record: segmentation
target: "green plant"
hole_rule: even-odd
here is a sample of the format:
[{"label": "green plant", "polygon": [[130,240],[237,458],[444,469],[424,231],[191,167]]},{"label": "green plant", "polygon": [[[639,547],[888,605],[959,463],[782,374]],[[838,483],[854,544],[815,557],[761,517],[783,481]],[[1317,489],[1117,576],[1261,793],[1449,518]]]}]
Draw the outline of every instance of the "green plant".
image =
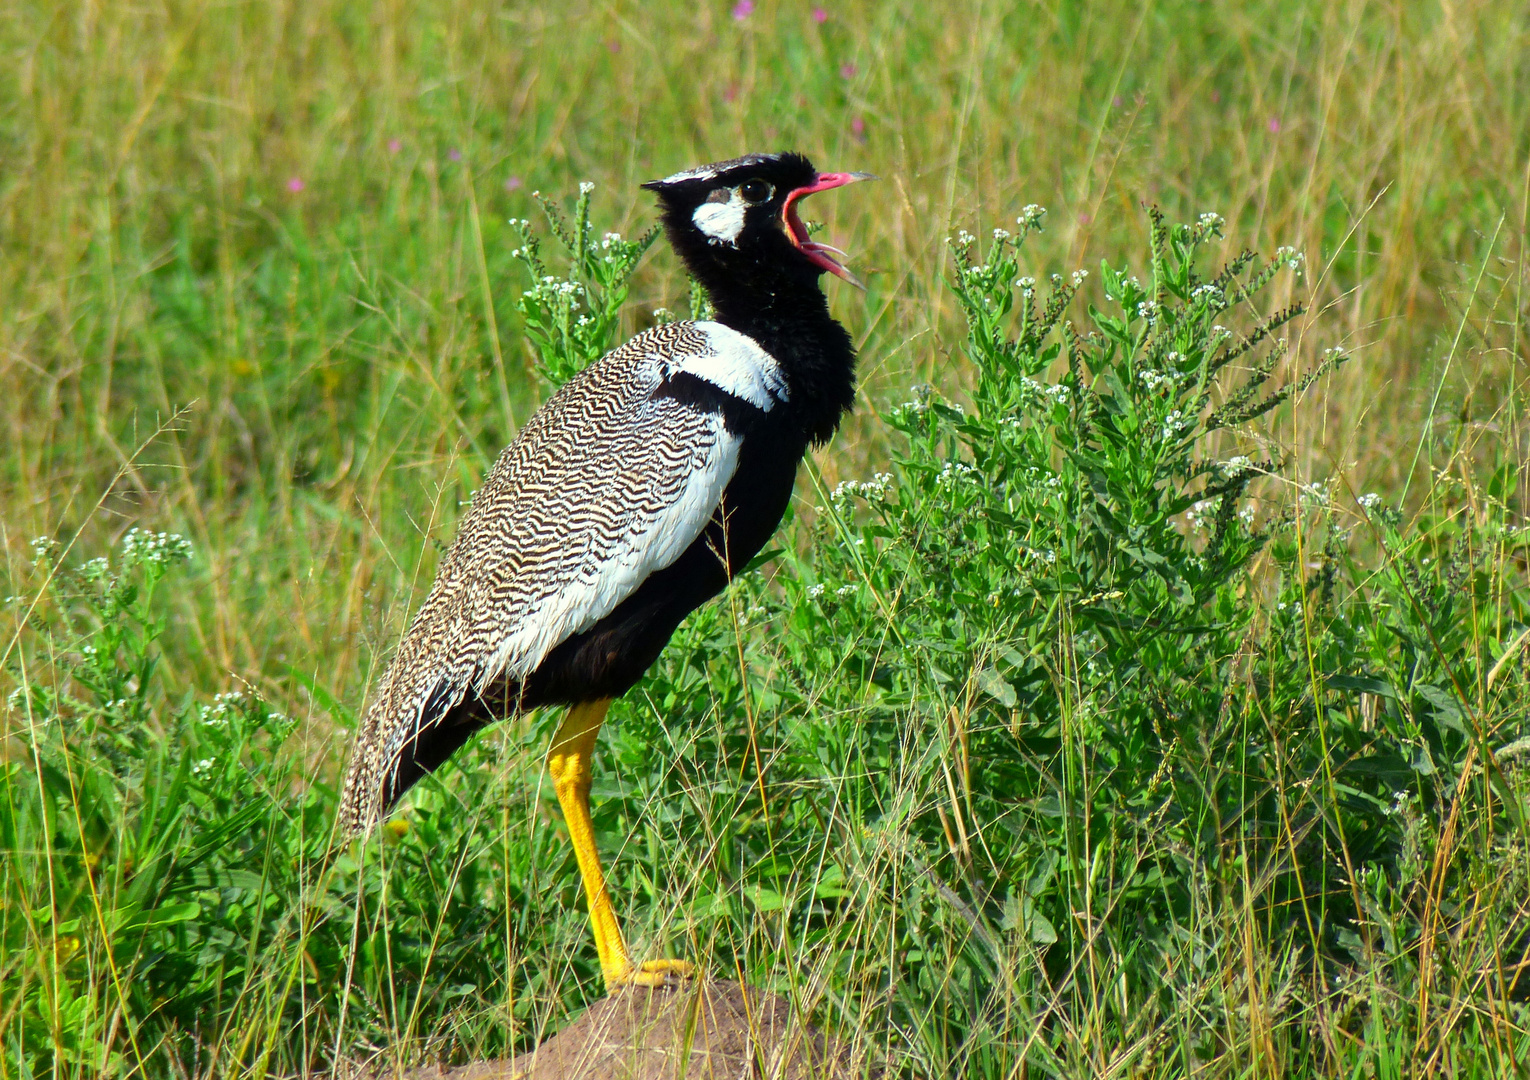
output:
[{"label": "green plant", "polygon": [[[1170,227],[1153,217],[1145,267],[1103,267],[1087,334],[1068,322],[1087,278],[1055,279],[1043,298],[1023,270],[1022,244],[1042,219],[1028,208],[1017,235],[955,239],[951,287],[969,323],[964,349],[978,378],[965,405],[925,387],[888,414],[890,463],[870,479],[829,488],[719,601],[695,613],[639,688],[616,705],[596,761],[595,814],[615,896],[638,953],[676,947],[714,971],[778,990],[902,1076],[953,1076],[1399,1071],[1409,1062],[1491,1074],[1525,1052],[1526,656],[1530,607],[1506,478],[1482,500],[1449,477],[1434,477],[1426,516],[1412,523],[1370,494],[1343,505],[1337,483],[1286,480],[1283,454],[1236,452],[1265,435],[1241,429],[1342,362],[1331,352],[1306,375],[1268,390],[1284,348],[1275,333],[1295,312],[1256,307],[1293,252],[1260,262],[1240,254],[1204,281],[1196,270],[1218,221]],[[488,1057],[526,1048],[601,992],[572,861],[540,769],[552,715],[501,724],[416,789],[395,819],[364,845],[335,844],[330,741],[311,746],[249,686],[207,698],[168,695],[164,658],[179,630],[167,619],[190,548],[176,537],[132,532],[113,555],[70,568],[49,543],[7,583],[18,617],[0,817],[5,1068],[17,1075],[285,1075],[355,1060]],[[568,309],[541,316],[540,367],[554,385],[611,343]],[[584,207],[566,297],[615,296],[641,244],[596,259]],[[295,674],[316,704],[344,723],[351,713],[309,674]]]}]

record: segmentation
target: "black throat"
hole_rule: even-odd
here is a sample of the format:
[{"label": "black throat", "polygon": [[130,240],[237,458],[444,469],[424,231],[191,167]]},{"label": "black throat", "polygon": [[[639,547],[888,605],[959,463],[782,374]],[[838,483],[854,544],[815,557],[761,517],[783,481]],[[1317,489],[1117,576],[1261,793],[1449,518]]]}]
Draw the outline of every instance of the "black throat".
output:
[{"label": "black throat", "polygon": [[783,250],[759,259],[740,258],[736,251],[686,250],[689,244],[676,244],[689,269],[706,291],[719,322],[754,339],[780,364],[790,391],[784,418],[800,428],[807,443],[826,443],[853,404],[855,354],[849,333],[831,315],[815,269],[781,238]]}]

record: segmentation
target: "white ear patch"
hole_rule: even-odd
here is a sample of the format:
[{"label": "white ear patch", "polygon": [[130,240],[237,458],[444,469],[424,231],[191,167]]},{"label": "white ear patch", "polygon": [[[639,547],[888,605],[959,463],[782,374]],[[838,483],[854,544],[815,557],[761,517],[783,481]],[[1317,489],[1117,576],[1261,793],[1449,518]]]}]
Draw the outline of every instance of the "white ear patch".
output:
[{"label": "white ear patch", "polygon": [[711,242],[736,246],[736,241],[744,226],[745,220],[745,205],[737,192],[733,192],[728,202],[704,202],[693,213],[693,221],[699,230],[709,237]]}]

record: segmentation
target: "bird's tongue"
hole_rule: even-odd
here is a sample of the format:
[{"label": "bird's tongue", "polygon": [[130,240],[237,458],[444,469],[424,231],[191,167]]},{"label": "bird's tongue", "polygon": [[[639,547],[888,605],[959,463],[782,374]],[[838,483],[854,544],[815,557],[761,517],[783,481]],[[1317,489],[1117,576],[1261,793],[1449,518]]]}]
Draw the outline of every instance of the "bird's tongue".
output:
[{"label": "bird's tongue", "polygon": [[825,173],[819,175],[814,184],[793,190],[787,197],[783,209],[783,222],[792,241],[814,264],[860,288],[865,288],[858,279],[829,253],[847,257],[845,253],[834,247],[812,241],[797,209],[796,202],[804,196],[873,177],[864,173]]}]

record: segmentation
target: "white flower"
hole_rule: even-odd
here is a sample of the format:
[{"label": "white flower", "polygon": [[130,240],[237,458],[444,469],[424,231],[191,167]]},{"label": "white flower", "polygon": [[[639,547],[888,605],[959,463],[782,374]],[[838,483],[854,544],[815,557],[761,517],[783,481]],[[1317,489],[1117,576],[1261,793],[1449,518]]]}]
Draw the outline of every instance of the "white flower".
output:
[{"label": "white flower", "polygon": [[604,250],[610,248],[613,244],[617,244],[621,242],[622,238],[621,234],[616,232],[608,232],[604,234],[601,242],[601,246]]},{"label": "white flower", "polygon": [[1001,228],[994,228],[993,235],[994,240],[1002,243],[1011,239],[1012,234],[1006,230]]},{"label": "white flower", "polygon": [[878,501],[884,498],[891,487],[893,478],[890,473],[876,473],[870,481],[847,480],[839,483],[831,494],[831,498],[836,502],[842,502],[853,496],[859,496],[870,501]]},{"label": "white flower", "polygon": [[224,693],[215,694],[212,706],[203,705],[199,709],[199,720],[208,726],[219,727],[227,725],[230,712],[246,700],[245,695],[239,691],[231,691]]},{"label": "white flower", "polygon": [[143,564],[162,566],[177,560],[189,560],[194,552],[190,544],[182,535],[162,532],[156,533],[134,528],[125,535],[121,543],[122,562],[129,566]]},{"label": "white flower", "polygon": [[34,558],[39,561],[47,558],[60,546],[57,540],[46,536],[38,536],[30,541],[30,546],[34,554]]},{"label": "white flower", "polygon": [[1161,433],[1161,438],[1166,441],[1176,437],[1183,431],[1191,426],[1192,421],[1180,410],[1176,409],[1169,413],[1164,421]]},{"label": "white flower", "polygon": [[1017,219],[1017,224],[1024,228],[1034,228],[1039,227],[1041,222],[1048,210],[1037,204],[1028,204],[1023,207],[1020,215]]},{"label": "white flower", "polygon": [[1222,289],[1212,283],[1206,283],[1196,287],[1192,292],[1191,299],[1196,300],[1205,299],[1209,305],[1220,309],[1226,306],[1225,295]]},{"label": "white flower", "polygon": [[811,599],[816,599],[821,597],[826,590],[826,586],[822,584],[814,584],[807,589],[807,596]]},{"label": "white flower", "polygon": [[1301,276],[1306,256],[1292,247],[1284,246],[1277,249],[1275,259],[1284,261],[1289,269],[1295,272],[1297,276]]},{"label": "white flower", "polygon": [[836,597],[843,597],[855,593],[857,589],[856,584],[847,584],[835,590]]},{"label": "white flower", "polygon": [[593,182],[583,181],[579,185],[579,190],[581,195],[586,195],[590,193],[594,190],[595,186]]},{"label": "white flower", "polygon": [[212,769],[217,759],[209,757],[200,760],[194,763],[191,770],[193,776],[203,776]]},{"label": "white flower", "polygon": [[943,486],[953,485],[960,480],[966,480],[975,479],[976,471],[974,467],[966,463],[958,461],[952,461],[946,463],[937,478],[937,483]]},{"label": "white flower", "polygon": [[1159,306],[1157,302],[1152,300],[1143,300],[1137,306],[1137,311],[1139,316],[1150,322],[1156,321],[1159,316]]},{"label": "white flower", "polygon": [[1201,226],[1209,230],[1219,230],[1225,225],[1225,220],[1220,214],[1213,212],[1207,212],[1199,215],[1198,221]]},{"label": "white flower", "polygon": [[1252,461],[1246,456],[1239,455],[1220,463],[1218,468],[1225,475],[1230,475],[1251,467]]},{"label": "white flower", "polygon": [[1382,502],[1382,498],[1378,493],[1370,492],[1362,495],[1358,497],[1357,502],[1361,508],[1367,511],[1372,510]]},{"label": "white flower", "polygon": [[1079,287],[1088,275],[1088,271],[1083,269],[1076,269],[1071,276],[1071,282],[1074,287]]}]

